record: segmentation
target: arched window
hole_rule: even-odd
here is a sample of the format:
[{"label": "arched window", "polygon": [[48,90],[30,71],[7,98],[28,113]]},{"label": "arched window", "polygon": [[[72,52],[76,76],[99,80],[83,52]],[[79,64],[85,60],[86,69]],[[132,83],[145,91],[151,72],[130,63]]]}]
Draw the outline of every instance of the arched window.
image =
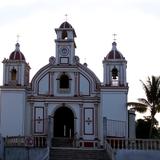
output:
[{"label": "arched window", "polygon": [[68,35],[67,37],[67,31],[65,29],[62,33],[62,39],[67,39]]},{"label": "arched window", "polygon": [[114,67],[112,70],[112,79],[117,79],[118,77],[118,72],[117,68]]},{"label": "arched window", "polygon": [[115,66],[112,70],[112,86],[118,86],[119,84],[118,70]]},{"label": "arched window", "polygon": [[16,69],[13,68],[11,71],[11,80],[16,80],[17,73]]},{"label": "arched window", "polygon": [[67,75],[63,74],[62,76],[61,74],[60,81],[60,89],[68,89],[69,87],[69,77]]}]

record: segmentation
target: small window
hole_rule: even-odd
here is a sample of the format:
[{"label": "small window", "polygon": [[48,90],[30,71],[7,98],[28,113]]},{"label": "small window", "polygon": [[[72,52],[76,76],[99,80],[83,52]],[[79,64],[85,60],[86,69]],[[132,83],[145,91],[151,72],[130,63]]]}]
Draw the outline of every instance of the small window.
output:
[{"label": "small window", "polygon": [[61,74],[60,81],[60,89],[68,89],[69,87],[69,77],[67,75],[63,74],[62,76]]},{"label": "small window", "polygon": [[11,72],[11,80],[16,80],[17,73],[16,69],[13,68]]}]

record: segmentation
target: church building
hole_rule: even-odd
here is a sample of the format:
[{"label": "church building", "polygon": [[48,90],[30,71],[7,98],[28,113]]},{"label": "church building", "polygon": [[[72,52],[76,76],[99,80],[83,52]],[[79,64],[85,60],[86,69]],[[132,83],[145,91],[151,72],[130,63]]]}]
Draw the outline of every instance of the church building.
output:
[{"label": "church building", "polygon": [[103,82],[100,81],[93,71],[88,68],[86,63],[81,64],[79,58],[76,54],[76,42],[75,44],[76,33],[72,25],[65,21],[59,27],[55,29],[56,34],[55,41],[55,56],[51,56],[49,59],[49,63],[41,67],[30,82],[30,67],[26,59],[25,55],[21,52],[19,43],[16,43],[14,51],[10,54],[9,58],[4,58],[3,62],[3,83],[0,87],[0,132],[3,137],[10,136],[45,136],[51,139],[58,137],[76,139],[80,147],[86,147],[88,144],[93,147],[103,145],[103,141],[105,137],[114,137],[129,138],[131,133],[130,128],[130,118],[127,106],[128,84],[126,78],[126,74],[127,62],[123,55],[117,50],[117,42],[112,42],[112,48],[104,58],[102,62],[103,64]]}]

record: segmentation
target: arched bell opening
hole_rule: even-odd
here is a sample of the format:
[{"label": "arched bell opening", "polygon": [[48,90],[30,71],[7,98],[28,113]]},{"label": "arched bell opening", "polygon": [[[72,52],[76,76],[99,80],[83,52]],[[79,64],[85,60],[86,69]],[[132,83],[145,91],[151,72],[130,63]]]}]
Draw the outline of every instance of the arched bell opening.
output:
[{"label": "arched bell opening", "polygon": [[112,70],[112,86],[118,86],[119,85],[118,81],[119,83],[118,70],[115,66]]},{"label": "arched bell opening", "polygon": [[17,76],[17,72],[15,68],[14,67],[11,71],[11,80],[14,81],[15,81]]}]

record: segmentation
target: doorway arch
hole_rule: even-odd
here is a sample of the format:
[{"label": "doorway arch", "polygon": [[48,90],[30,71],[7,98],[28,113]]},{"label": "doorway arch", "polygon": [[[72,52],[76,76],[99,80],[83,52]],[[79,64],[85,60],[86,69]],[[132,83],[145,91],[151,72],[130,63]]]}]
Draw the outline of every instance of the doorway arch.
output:
[{"label": "doorway arch", "polygon": [[54,117],[54,137],[70,137],[70,138],[74,136],[74,115],[71,109],[67,107],[62,107],[58,108],[55,112]]}]

